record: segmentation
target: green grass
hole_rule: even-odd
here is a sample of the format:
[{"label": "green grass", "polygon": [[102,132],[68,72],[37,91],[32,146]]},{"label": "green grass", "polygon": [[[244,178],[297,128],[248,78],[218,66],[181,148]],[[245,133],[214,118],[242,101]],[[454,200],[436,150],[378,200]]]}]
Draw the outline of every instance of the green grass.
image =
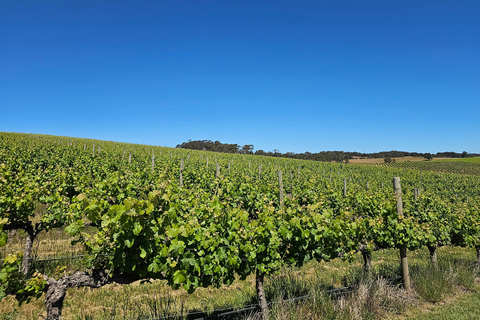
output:
[{"label": "green grass", "polygon": [[418,320],[465,320],[480,319],[480,288],[477,288],[477,292],[468,293],[463,295],[459,298],[453,302],[442,306],[436,306],[433,310],[429,311],[423,311],[422,314],[418,315],[414,317],[409,317],[409,319]]}]

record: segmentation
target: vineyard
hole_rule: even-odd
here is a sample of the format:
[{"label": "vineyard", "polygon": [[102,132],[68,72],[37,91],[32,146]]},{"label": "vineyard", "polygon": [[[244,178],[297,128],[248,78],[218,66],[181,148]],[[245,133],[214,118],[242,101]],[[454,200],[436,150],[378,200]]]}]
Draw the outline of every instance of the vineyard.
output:
[{"label": "vineyard", "polygon": [[255,304],[259,304],[263,319],[269,318],[268,293],[264,283],[286,268],[299,268],[314,261],[348,264],[360,255],[365,274],[372,275],[376,252],[400,252],[398,267],[392,276],[402,276],[404,289],[410,290],[407,255],[415,255],[426,247],[432,264],[437,270],[442,264],[438,251],[444,246],[475,249],[480,264],[480,165],[473,163],[444,163],[442,169],[435,162],[405,163],[371,166],[317,162],[249,155],[227,154],[74,138],[26,134],[0,133],[0,230],[4,230],[0,237],[0,299],[12,294],[23,303],[44,295],[47,319],[60,319],[67,289],[77,287],[99,288],[114,283],[130,283],[160,279],[172,289],[192,294],[200,288],[228,287],[240,280],[254,278]]}]

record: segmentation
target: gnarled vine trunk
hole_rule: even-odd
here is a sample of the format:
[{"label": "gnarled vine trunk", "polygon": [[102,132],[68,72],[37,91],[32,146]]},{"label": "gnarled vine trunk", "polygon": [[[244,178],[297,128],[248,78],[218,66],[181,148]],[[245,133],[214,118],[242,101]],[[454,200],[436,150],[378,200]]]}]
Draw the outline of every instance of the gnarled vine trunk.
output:
[{"label": "gnarled vine trunk", "polygon": [[477,257],[477,268],[479,268],[480,270],[480,246],[476,246],[475,249],[476,247]]},{"label": "gnarled vine trunk", "polygon": [[25,230],[26,233],[25,246],[23,254],[23,258],[20,270],[26,277],[29,273],[30,269],[29,270],[30,265],[31,255],[34,241],[36,237],[42,228],[42,224],[38,223],[34,225],[30,222],[13,222],[15,223],[3,225],[3,231],[9,231],[8,242],[10,242],[17,231],[18,230]]},{"label": "gnarled vine trunk", "polygon": [[33,245],[33,241],[35,240],[37,233],[35,229],[30,225],[27,225],[25,228],[26,233],[27,233],[25,242],[25,246],[22,263],[21,267],[21,271],[24,275],[28,275],[29,271],[30,262],[32,249]]},{"label": "gnarled vine trunk", "polygon": [[268,306],[267,303],[264,288],[264,273],[263,273],[258,270],[256,272],[256,286],[257,296],[261,310],[263,320],[267,320],[269,316]]},{"label": "gnarled vine trunk", "polygon": [[372,256],[371,251],[367,250],[361,252],[364,260],[364,270],[367,275],[368,276],[370,277],[372,273]]},{"label": "gnarled vine trunk", "polygon": [[429,251],[432,264],[436,270],[437,268],[438,270],[437,253],[437,246],[436,244],[434,245],[427,245]]},{"label": "gnarled vine trunk", "polygon": [[365,244],[361,244],[359,247],[359,249],[362,254],[362,255],[364,262],[364,270],[367,276],[370,277],[372,273],[372,254],[371,250],[367,249],[367,247]]},{"label": "gnarled vine trunk", "polygon": [[108,283],[109,279],[107,275],[104,271],[94,271],[90,274],[86,272],[75,272],[73,275],[64,277],[58,280],[51,278],[46,279],[48,283],[48,288],[45,297],[45,304],[47,311],[47,320],[57,320],[61,319],[61,315],[66,292],[68,288],[85,286],[94,288],[98,288]]}]

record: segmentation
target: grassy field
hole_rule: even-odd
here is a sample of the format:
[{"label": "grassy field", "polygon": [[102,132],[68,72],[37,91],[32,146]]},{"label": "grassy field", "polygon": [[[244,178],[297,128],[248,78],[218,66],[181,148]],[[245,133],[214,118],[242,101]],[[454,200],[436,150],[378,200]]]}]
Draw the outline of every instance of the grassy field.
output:
[{"label": "grassy field", "polygon": [[[368,164],[385,163],[383,158],[355,158],[349,160],[349,163],[356,164]],[[396,164],[397,163],[406,162],[427,161],[422,157],[418,157],[409,156],[405,157],[394,157]]]},{"label": "grassy field", "polygon": [[437,303],[424,304],[422,307],[416,308],[405,314],[398,317],[398,319],[427,320],[470,320],[479,318],[480,304],[480,287],[477,283],[475,290],[469,291],[464,291],[450,297],[444,301]]},{"label": "grassy field", "polygon": [[[408,157],[394,157],[395,163],[413,162],[436,163],[460,163],[473,164],[480,165],[480,157],[464,158],[434,158],[433,160],[429,161],[422,157],[406,156]],[[348,160],[350,164],[380,164],[385,163],[383,158],[356,158]]]},{"label": "grassy field", "polygon": [[407,169],[426,171],[439,172],[460,174],[473,175],[480,176],[480,157],[475,158],[470,158],[448,159],[439,159],[431,161],[412,161],[402,162],[398,161],[395,163],[371,163],[371,165],[376,166]]}]

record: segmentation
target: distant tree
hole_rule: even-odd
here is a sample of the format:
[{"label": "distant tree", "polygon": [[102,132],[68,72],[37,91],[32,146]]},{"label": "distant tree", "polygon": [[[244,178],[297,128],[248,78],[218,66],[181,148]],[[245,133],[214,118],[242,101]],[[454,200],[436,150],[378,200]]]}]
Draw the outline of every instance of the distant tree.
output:
[{"label": "distant tree", "polygon": [[457,153],[451,151],[449,152],[440,152],[436,154],[436,157],[455,158],[461,158],[463,154]]},{"label": "distant tree", "polygon": [[254,146],[252,145],[245,145],[241,148],[241,152],[244,154],[253,154],[253,152]]},{"label": "distant tree", "polygon": [[433,159],[434,155],[430,153],[426,153],[424,156],[426,160],[427,159],[429,161],[431,161]]},{"label": "distant tree", "polygon": [[267,153],[263,150],[262,149],[255,151],[254,155],[255,154],[256,155],[260,155],[265,156],[266,154]]},{"label": "distant tree", "polygon": [[468,153],[465,151],[463,151],[462,156],[462,158],[467,158],[468,157]]},{"label": "distant tree", "polygon": [[252,155],[253,145],[247,145],[242,148],[239,144],[225,144],[218,141],[214,142],[210,140],[199,140],[193,141],[189,139],[188,141],[183,143],[176,146],[178,148],[191,149],[200,150],[204,150],[217,152],[232,153],[243,153],[244,148]]},{"label": "distant tree", "polygon": [[384,158],[384,162],[387,163],[392,163],[392,159],[393,160],[391,157],[387,156]]}]

